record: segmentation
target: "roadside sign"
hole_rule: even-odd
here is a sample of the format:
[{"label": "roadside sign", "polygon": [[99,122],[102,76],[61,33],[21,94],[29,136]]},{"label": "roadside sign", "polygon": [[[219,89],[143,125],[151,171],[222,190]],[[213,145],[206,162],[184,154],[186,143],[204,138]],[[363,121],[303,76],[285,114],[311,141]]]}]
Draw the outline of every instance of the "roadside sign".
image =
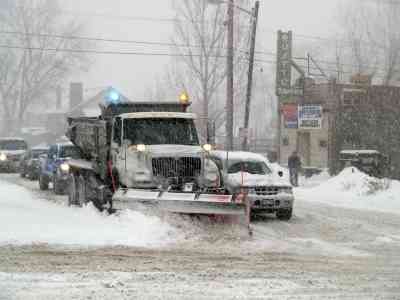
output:
[{"label": "roadside sign", "polygon": [[285,128],[290,129],[297,129],[298,127],[298,106],[294,104],[284,104],[282,108],[283,115],[284,119],[284,124]]},{"label": "roadside sign", "polygon": [[320,129],[322,128],[322,124],[323,110],[321,105],[304,105],[298,107],[298,115],[299,129]]}]

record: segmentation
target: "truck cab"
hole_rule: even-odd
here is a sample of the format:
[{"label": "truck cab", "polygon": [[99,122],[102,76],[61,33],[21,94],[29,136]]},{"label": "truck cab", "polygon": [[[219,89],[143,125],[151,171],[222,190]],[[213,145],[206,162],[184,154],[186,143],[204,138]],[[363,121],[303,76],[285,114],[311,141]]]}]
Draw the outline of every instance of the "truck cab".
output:
[{"label": "truck cab", "polygon": [[119,115],[113,122],[113,134],[111,146],[111,155],[115,173],[118,174],[118,183],[127,188],[146,188],[155,189],[164,187],[174,191],[191,191],[202,186],[215,186],[218,176],[218,170],[215,164],[207,158],[207,152],[201,147],[194,122],[196,116],[190,113],[172,112],[138,112]]}]

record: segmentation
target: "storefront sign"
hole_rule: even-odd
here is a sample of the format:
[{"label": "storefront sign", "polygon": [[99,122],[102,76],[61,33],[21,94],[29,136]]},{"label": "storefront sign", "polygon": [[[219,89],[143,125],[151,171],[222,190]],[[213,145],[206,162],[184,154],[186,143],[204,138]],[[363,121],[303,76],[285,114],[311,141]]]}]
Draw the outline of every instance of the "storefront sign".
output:
[{"label": "storefront sign", "polygon": [[284,120],[284,124],[285,128],[290,129],[297,129],[298,127],[298,106],[293,104],[284,104],[282,108]]},{"label": "storefront sign", "polygon": [[321,105],[306,105],[302,106],[298,106],[298,115],[299,129],[321,129],[322,127],[322,122],[323,110]]}]

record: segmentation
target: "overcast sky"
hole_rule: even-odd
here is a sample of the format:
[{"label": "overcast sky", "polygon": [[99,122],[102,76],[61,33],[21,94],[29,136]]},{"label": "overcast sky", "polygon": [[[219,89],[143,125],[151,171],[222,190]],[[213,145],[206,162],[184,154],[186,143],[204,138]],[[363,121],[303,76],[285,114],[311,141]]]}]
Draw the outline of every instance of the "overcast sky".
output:
[{"label": "overcast sky", "polygon": [[[96,17],[83,15],[79,16],[80,20],[88,26],[84,35],[116,39],[161,42],[169,42],[173,31],[173,23],[165,21],[129,19],[121,16],[139,17],[153,19],[166,19],[175,17],[169,0],[155,0],[151,1],[141,0],[70,0],[61,2],[65,10],[83,14],[87,13],[105,15],[109,16]],[[333,34],[337,7],[342,0],[261,0],[259,41],[263,46],[264,50],[275,51],[275,33],[278,29],[292,30],[296,33],[310,35],[329,36]],[[102,86],[115,86],[132,99],[143,97],[145,88],[151,85],[156,76],[162,74],[169,59],[165,57],[160,57],[104,55],[95,55],[93,59],[93,64],[89,72],[78,76],[74,76],[73,80],[82,80],[87,88]],[[151,52],[167,53],[171,51],[167,46],[142,46],[131,44],[99,43],[95,46],[100,50]],[[274,60],[273,56],[265,59]]]}]

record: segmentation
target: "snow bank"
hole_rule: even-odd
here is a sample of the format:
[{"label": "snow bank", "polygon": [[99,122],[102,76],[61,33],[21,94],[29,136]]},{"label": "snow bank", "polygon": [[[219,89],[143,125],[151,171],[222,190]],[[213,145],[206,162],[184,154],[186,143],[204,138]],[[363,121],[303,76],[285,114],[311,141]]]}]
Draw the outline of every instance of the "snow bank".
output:
[{"label": "snow bank", "polygon": [[400,181],[373,178],[361,172],[355,168],[347,168],[341,172],[338,176],[333,177],[322,183],[314,187],[308,188],[303,187],[295,190],[296,197],[303,200],[321,202],[331,205],[360,209],[374,210],[400,214]]},{"label": "snow bank", "polygon": [[44,243],[56,245],[85,246],[114,246],[118,245],[144,247],[161,246],[171,242],[176,233],[175,228],[163,222],[158,217],[150,217],[137,212],[125,211],[118,215],[109,216],[99,213],[92,205],[84,208],[71,208],[35,198],[30,192],[21,187],[0,181],[0,244],[23,244]]}]

